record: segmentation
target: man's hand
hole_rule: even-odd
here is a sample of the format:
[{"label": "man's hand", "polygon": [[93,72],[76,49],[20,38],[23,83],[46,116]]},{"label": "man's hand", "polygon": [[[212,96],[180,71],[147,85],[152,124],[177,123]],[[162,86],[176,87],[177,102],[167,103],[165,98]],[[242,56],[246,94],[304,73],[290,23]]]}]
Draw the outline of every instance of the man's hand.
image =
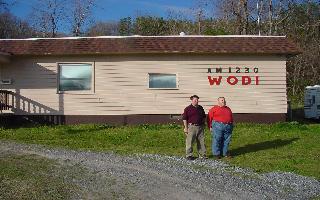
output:
[{"label": "man's hand", "polygon": [[188,130],[186,126],[184,129],[184,134],[187,135],[188,134]]}]

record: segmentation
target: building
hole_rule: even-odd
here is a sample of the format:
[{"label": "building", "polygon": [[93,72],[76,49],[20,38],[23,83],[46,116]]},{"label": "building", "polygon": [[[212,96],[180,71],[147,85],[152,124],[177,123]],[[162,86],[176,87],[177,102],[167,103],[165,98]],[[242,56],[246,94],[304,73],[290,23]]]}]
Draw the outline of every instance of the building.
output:
[{"label": "building", "polygon": [[289,40],[285,37],[279,36],[129,36],[127,37],[104,37],[9,39],[0,40],[0,87],[2,95],[1,111],[10,110],[12,119],[26,118],[32,120],[43,120],[47,122],[71,124],[76,123],[108,123],[115,124],[162,123],[178,122],[183,109],[189,104],[189,97],[194,94],[200,95],[200,103],[207,112],[220,96],[226,97],[227,103],[233,111],[236,122],[276,122],[285,120],[287,111],[286,76],[286,59],[299,53],[299,49]]}]

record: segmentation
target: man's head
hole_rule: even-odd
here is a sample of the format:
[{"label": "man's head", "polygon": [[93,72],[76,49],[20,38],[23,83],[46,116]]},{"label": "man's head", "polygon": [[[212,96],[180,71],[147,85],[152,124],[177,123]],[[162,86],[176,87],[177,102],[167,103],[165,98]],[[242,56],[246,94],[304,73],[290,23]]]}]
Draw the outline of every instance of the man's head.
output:
[{"label": "man's head", "polygon": [[218,105],[221,107],[226,105],[226,101],[224,97],[219,97],[218,100]]},{"label": "man's head", "polygon": [[190,98],[191,102],[193,106],[197,106],[198,104],[199,97],[196,95],[192,95]]}]

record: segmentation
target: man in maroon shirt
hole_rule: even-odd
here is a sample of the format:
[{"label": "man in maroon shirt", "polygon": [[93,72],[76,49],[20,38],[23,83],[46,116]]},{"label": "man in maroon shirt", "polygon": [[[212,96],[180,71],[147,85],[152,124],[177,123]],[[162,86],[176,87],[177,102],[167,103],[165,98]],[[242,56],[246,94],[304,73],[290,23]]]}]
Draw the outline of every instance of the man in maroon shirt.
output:
[{"label": "man in maroon shirt", "polygon": [[231,157],[228,153],[228,149],[233,129],[233,118],[231,109],[227,106],[226,107],[226,102],[224,97],[219,97],[218,100],[218,105],[213,106],[209,111],[208,116],[208,126],[210,130],[212,133],[212,148],[213,156],[217,158],[221,158],[221,155],[225,157]]},{"label": "man in maroon shirt", "polygon": [[197,148],[199,156],[199,158],[206,159],[206,149],[204,141],[204,124],[206,117],[203,107],[198,104],[199,97],[196,95],[190,96],[191,104],[184,109],[183,118],[184,128],[184,132],[186,135],[186,158],[189,160],[193,160],[193,149],[192,147],[195,140],[196,140],[197,144]]}]

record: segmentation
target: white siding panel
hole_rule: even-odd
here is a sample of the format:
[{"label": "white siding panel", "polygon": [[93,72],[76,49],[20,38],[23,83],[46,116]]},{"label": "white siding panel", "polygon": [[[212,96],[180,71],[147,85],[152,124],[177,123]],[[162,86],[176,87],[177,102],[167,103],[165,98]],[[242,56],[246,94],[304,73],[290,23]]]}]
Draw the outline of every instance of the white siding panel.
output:
[{"label": "white siding panel", "polygon": [[[188,97],[195,94],[200,95],[200,102],[207,112],[219,96],[225,96],[229,105],[235,113],[286,113],[287,106],[286,85],[286,64],[285,57],[271,56],[184,56],[149,56],[130,56],[66,57],[20,58],[7,65],[2,67],[1,78],[13,78],[13,85],[2,85],[2,89],[10,89],[16,93],[17,99],[16,105],[20,107],[15,110],[17,114],[55,114],[78,115],[115,115],[138,114],[181,114],[185,106],[190,104]],[[87,93],[68,92],[61,95],[57,91],[57,66],[58,62],[77,63],[84,62],[94,63],[95,70],[94,91]],[[148,73],[172,73],[177,74],[178,89],[168,90],[148,89]],[[215,77],[222,76],[221,85],[209,85],[208,76]],[[248,76],[252,78],[252,85],[241,85],[241,76]],[[235,76],[239,79],[237,85],[229,85],[225,80],[230,76]],[[221,67],[224,73],[215,73],[215,69]],[[255,76],[259,76],[259,85],[255,85]],[[258,74],[251,71],[255,66],[259,69]],[[241,73],[235,73],[235,67],[240,67]],[[249,73],[244,73],[244,66],[250,69]],[[228,67],[232,67],[232,73],[228,73]],[[209,67],[213,73],[208,73]]]}]

